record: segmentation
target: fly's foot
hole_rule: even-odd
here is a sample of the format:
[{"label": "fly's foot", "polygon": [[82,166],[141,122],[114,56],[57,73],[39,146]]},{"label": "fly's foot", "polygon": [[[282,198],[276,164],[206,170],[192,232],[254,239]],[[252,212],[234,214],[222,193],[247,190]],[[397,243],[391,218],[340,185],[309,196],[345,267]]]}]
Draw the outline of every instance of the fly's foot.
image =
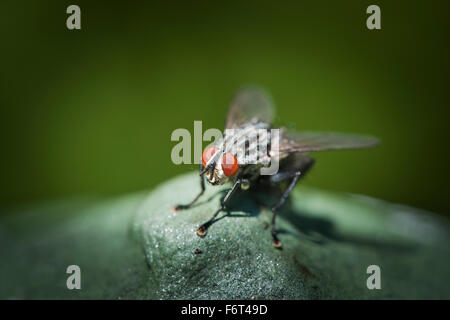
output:
[{"label": "fly's foot", "polygon": [[176,213],[181,210],[184,210],[189,208],[189,206],[183,205],[178,205],[176,206],[171,209],[172,211],[172,212]]},{"label": "fly's foot", "polygon": [[207,231],[207,227],[204,225],[200,226],[196,231],[197,235],[200,237],[204,237],[206,235]]},{"label": "fly's foot", "polygon": [[272,243],[274,247],[278,249],[282,249],[282,245],[281,241],[280,241],[275,233],[272,233]]},{"label": "fly's foot", "polygon": [[282,248],[282,244],[281,241],[277,240],[274,239],[272,242],[273,246],[278,249],[281,249]]}]

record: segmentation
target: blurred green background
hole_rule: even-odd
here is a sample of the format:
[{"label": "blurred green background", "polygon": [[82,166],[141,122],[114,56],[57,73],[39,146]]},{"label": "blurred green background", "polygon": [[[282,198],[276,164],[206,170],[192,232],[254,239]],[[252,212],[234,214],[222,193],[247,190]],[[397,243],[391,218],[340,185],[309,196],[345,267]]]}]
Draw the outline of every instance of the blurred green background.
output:
[{"label": "blurred green background", "polygon": [[[279,122],[307,130],[327,130],[372,134],[382,139],[382,146],[371,150],[316,153],[317,164],[303,183],[327,189],[364,194],[450,215],[448,165],[450,161],[448,147],[449,3],[433,1],[220,1],[13,1],[1,3],[1,146],[1,207],[5,208],[76,195],[96,194],[109,196],[151,188],[173,176],[197,168],[185,165],[177,166],[170,161],[171,148],[177,143],[170,141],[171,132],[177,128],[186,128],[193,132],[193,120],[203,120],[203,128],[222,128],[228,103],[237,88],[247,83],[260,84],[271,91],[277,105]],[[82,30],[72,32],[66,28],[66,7],[77,3],[81,8]],[[369,31],[366,27],[366,7],[374,3],[381,7],[382,30]]]}]

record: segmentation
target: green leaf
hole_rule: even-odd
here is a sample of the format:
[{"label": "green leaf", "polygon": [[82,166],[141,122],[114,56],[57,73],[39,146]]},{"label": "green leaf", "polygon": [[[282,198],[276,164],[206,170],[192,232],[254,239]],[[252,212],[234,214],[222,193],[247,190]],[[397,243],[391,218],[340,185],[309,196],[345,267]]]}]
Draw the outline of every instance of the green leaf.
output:
[{"label": "green leaf", "polygon": [[[0,220],[0,253],[3,261],[0,267],[0,298],[127,299],[331,299],[450,298],[448,285],[450,278],[449,222],[437,216],[412,208],[362,196],[332,193],[299,185],[281,211],[276,225],[284,248],[279,251],[272,246],[268,227],[272,214],[259,203],[273,204],[277,197],[252,190],[239,192],[229,207],[209,229],[205,238],[199,238],[195,232],[196,228],[210,217],[217,208],[227,186],[213,187],[207,185],[207,191],[193,208],[175,213],[170,209],[177,204],[189,202],[199,192],[198,173],[191,173],[171,180],[149,193],[142,193],[106,201],[69,201],[26,210],[22,213],[12,214]],[[66,268],[73,263],[81,267],[81,290],[68,290]],[[381,289],[368,290],[366,283],[369,276],[366,269],[371,265],[379,265],[381,272]]]}]

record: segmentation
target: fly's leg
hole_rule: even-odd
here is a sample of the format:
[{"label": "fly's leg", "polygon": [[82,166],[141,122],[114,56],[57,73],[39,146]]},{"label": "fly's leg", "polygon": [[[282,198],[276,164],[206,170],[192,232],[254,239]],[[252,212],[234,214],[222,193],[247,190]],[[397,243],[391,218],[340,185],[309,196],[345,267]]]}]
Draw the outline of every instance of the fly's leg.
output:
[{"label": "fly's leg", "polygon": [[[176,212],[176,211],[188,209],[197,201],[204,192],[205,190],[205,186],[204,175],[200,175],[200,182],[201,190],[199,194],[189,203],[184,205],[179,205],[175,206],[172,210]],[[203,166],[204,165],[200,164],[200,173],[203,169]]]},{"label": "fly's leg", "polygon": [[278,209],[282,206],[293,189],[300,178],[305,176],[305,175],[313,165],[315,161],[313,158],[300,154],[296,154],[289,158],[283,169],[279,170],[281,171],[275,175],[270,177],[269,180],[272,184],[277,184],[288,179],[292,179],[289,185],[282,195],[278,202],[273,206],[272,210],[273,214],[272,218],[271,225],[270,225],[273,244],[276,248],[281,248],[282,244],[280,240],[278,239],[276,230],[275,229],[275,223],[278,211]]},{"label": "fly's leg", "polygon": [[205,237],[208,228],[213,222],[219,213],[225,208],[226,204],[236,189],[240,186],[243,181],[240,179],[238,179],[227,193],[221,202],[221,204],[219,208],[208,221],[202,224],[196,231],[197,235],[201,237]]},{"label": "fly's leg", "polygon": [[276,230],[275,229],[275,222],[279,207],[282,206],[285,201],[296,184],[299,178],[301,173],[300,171],[295,171],[297,172],[293,173],[293,177],[291,182],[288,187],[284,192],[278,202],[272,209],[273,214],[271,223],[270,227],[271,229],[271,233],[273,241],[272,240],[273,245],[277,248],[281,248],[282,244],[280,240],[278,239]]}]

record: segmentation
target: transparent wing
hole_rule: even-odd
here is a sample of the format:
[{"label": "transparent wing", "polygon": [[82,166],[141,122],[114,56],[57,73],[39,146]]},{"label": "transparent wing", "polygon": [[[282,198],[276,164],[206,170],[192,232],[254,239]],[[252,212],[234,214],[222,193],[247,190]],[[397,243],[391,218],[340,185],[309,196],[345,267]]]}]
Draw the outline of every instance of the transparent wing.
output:
[{"label": "transparent wing", "polygon": [[379,140],[370,136],[348,134],[329,132],[299,132],[283,130],[281,134],[279,149],[281,154],[293,152],[307,152],[333,150],[366,148],[373,147],[379,144]]},{"label": "transparent wing", "polygon": [[238,91],[231,101],[227,117],[225,128],[230,128],[237,127],[247,122],[256,121],[264,122],[270,124],[272,121],[275,113],[273,104],[270,95],[261,88],[254,86],[249,86]]}]

